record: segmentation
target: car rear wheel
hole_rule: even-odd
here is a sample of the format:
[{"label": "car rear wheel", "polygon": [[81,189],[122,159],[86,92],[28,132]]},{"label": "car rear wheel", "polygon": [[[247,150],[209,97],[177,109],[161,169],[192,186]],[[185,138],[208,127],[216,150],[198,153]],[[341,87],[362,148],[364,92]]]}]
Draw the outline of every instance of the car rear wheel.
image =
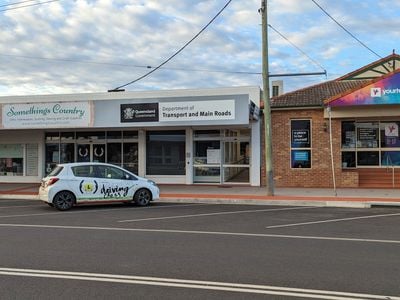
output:
[{"label": "car rear wheel", "polygon": [[135,193],[134,198],[134,202],[139,206],[146,206],[149,204],[152,199],[152,195],[150,191],[146,189],[140,189]]},{"label": "car rear wheel", "polygon": [[61,211],[69,210],[73,205],[75,201],[75,197],[71,192],[67,191],[62,191],[58,193],[57,193],[53,200],[54,207]]}]

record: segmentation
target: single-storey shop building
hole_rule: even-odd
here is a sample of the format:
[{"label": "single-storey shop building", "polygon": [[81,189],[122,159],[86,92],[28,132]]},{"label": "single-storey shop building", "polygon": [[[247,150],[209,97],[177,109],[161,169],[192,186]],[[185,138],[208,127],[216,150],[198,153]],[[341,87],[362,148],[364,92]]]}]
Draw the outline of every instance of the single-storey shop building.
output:
[{"label": "single-storey shop building", "polygon": [[339,187],[375,187],[400,188],[400,56],[395,53],[337,79],[274,97],[271,101],[274,177],[276,187],[331,187],[335,184]]},{"label": "single-storey shop building", "polygon": [[90,93],[79,94],[0,97],[0,182],[38,182],[59,163],[78,162],[105,162],[118,165],[160,183],[191,184],[199,183],[260,185],[260,151],[261,124],[259,120],[260,88],[254,86],[211,89],[138,92]]}]

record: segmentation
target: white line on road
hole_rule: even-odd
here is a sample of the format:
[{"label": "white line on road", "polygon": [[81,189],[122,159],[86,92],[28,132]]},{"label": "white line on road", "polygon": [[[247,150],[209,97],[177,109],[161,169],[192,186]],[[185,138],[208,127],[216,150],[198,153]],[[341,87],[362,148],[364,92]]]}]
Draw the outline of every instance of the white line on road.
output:
[{"label": "white line on road", "polygon": [[58,214],[66,215],[69,215],[87,213],[102,212],[106,212],[118,210],[124,210],[133,209],[137,210],[150,209],[156,209],[174,207],[196,206],[214,205],[216,204],[178,204],[174,205],[157,206],[137,207],[132,207],[130,208],[125,206],[123,207],[116,207],[108,209],[100,209],[73,211],[66,211],[68,212],[62,211],[64,212],[57,211],[46,213],[25,214],[21,214],[9,215],[0,216],[0,218],[24,217],[38,216],[55,215],[60,215]]},{"label": "white line on road", "polygon": [[357,299],[383,299],[400,300],[400,297],[359,293],[355,293],[332,291],[282,287],[276,286],[260,285],[210,281],[190,280],[142,276],[137,276],[76,272],[51,271],[47,270],[22,269],[10,268],[0,268],[0,275],[11,276],[20,276],[46,278],[55,278],[77,280],[132,284],[150,285],[155,286],[176,287],[194,289],[214,290],[232,292],[274,295],[308,298],[319,299],[342,300]]},{"label": "white line on road", "polygon": [[40,204],[36,204],[34,205],[20,205],[4,206],[0,206],[0,209],[17,208],[21,208],[32,207],[36,207],[40,206]]},{"label": "white line on road", "polygon": [[174,216],[160,217],[146,218],[138,219],[122,220],[118,221],[119,223],[134,222],[146,221],[161,220],[173,219],[184,218],[200,217],[211,216],[227,215],[232,214],[253,213],[264,212],[270,212],[281,211],[294,210],[311,209],[320,208],[318,207],[294,207],[296,208],[291,207],[291,208],[272,209],[250,210],[233,211],[226,212],[208,213],[198,214],[180,215]]},{"label": "white line on road", "polygon": [[246,233],[224,232],[200,231],[177,230],[155,229],[122,228],[114,227],[98,227],[76,226],[41,225],[19,224],[0,224],[0,227],[10,227],[33,228],[58,229],[87,230],[119,231],[128,232],[142,232],[161,233],[184,234],[195,234],[208,235],[229,236],[252,237],[277,238],[315,240],[342,241],[357,242],[375,243],[394,244],[400,244],[400,240],[386,240],[370,239],[348,238],[316,236],[303,236],[289,235],[267,234]]},{"label": "white line on road", "polygon": [[364,219],[378,218],[385,217],[400,216],[400,213],[392,213],[394,214],[389,214],[373,215],[357,217],[346,218],[336,219],[325,220],[308,222],[296,223],[288,224],[276,225],[268,226],[265,228],[269,229],[276,228],[290,227],[308,225],[337,222],[347,221],[351,221],[355,220]]}]

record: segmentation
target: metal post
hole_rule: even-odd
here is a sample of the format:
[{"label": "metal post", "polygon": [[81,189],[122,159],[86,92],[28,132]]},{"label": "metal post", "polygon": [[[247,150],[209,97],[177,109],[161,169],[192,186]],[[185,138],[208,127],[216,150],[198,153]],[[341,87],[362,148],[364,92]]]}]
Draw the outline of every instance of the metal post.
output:
[{"label": "metal post", "polygon": [[331,107],[329,106],[328,105],[327,110],[329,117],[329,131],[330,149],[331,161],[332,173],[333,183],[334,195],[337,196],[336,183],[335,173],[334,162],[333,144],[332,131],[332,124],[331,111]]},{"label": "metal post", "polygon": [[271,196],[274,195],[273,167],[272,150],[271,110],[270,103],[269,73],[268,66],[268,43],[267,0],[261,0],[261,7],[259,11],[262,17],[262,67],[263,89],[262,97],[264,104],[264,121],[265,143],[265,155],[267,195]]}]

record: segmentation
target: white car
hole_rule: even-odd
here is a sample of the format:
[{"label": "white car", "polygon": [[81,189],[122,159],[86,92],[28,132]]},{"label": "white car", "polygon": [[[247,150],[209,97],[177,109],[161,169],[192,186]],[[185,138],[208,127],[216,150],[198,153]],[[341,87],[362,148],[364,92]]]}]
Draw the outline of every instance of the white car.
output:
[{"label": "white car", "polygon": [[70,163],[57,165],[49,175],[42,180],[39,190],[39,199],[60,210],[69,210],[73,205],[93,203],[126,202],[133,202],[140,206],[144,206],[149,205],[150,201],[159,199],[159,189],[155,182],[138,176],[124,169],[114,165],[103,163]]}]

